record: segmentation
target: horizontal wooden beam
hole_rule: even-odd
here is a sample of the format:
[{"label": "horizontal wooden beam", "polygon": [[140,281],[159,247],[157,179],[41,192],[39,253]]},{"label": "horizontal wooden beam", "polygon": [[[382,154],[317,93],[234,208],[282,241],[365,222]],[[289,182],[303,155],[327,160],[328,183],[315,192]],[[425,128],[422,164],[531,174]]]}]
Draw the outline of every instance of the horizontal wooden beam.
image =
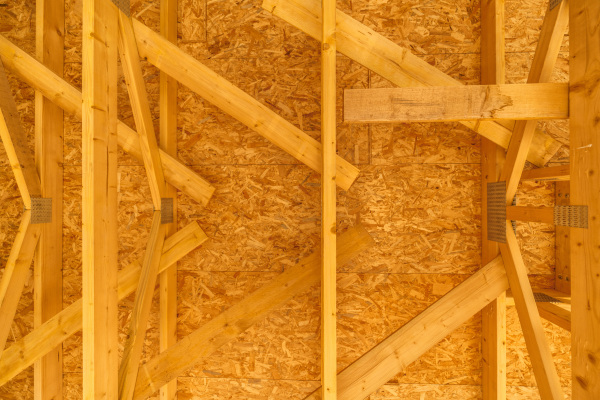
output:
[{"label": "horizontal wooden beam", "polygon": [[570,180],[570,166],[567,164],[563,165],[549,167],[539,168],[535,168],[528,170],[524,170],[521,176],[521,181],[533,180],[546,181],[566,181]]},{"label": "horizontal wooden beam", "polygon": [[[82,93],[43,65],[13,44],[2,35],[0,35],[0,55],[5,67],[35,89],[39,91],[47,98],[60,107],[66,112],[78,118],[82,116]],[[159,150],[166,181],[201,204],[206,205],[214,192],[215,188],[208,182],[200,177],[195,172],[175,158],[163,151]],[[138,133],[128,127],[125,123],[118,121],[117,130],[118,145],[125,151],[138,160],[142,162],[142,152],[140,146]]]},{"label": "horizontal wooden beam", "polygon": [[[536,304],[540,317],[566,330],[571,331],[571,311],[570,296],[567,295],[569,303],[562,302],[563,298],[559,298],[549,294],[552,297],[556,298],[558,300],[562,300],[558,303],[546,302],[536,302]],[[510,291],[507,295],[507,306],[515,306],[514,298]],[[536,292],[541,292],[547,294],[544,290],[536,290]]]},{"label": "horizontal wooden beam", "polygon": [[[341,11],[337,9],[336,20],[337,28],[336,35],[338,51],[400,87],[429,86],[461,86],[462,84],[415,55],[405,48],[399,46]],[[321,24],[321,2],[317,0],[263,0],[262,7],[319,41],[322,39]],[[461,121],[461,123],[504,148],[508,148],[515,121]],[[527,159],[535,165],[544,166],[562,145],[542,131],[537,131]]]},{"label": "horizontal wooden beam", "polygon": [[[134,18],[133,24],[140,54],[149,62],[210,102],[315,171],[322,173],[322,145],[317,141],[248,94],[231,83],[194,58],[186,54],[178,47]],[[360,172],[357,168],[341,157],[337,156],[337,168],[336,183],[345,190],[349,189]]]},{"label": "horizontal wooden beam", "polygon": [[[30,333],[16,342],[3,353],[0,359],[0,385],[3,385],[27,368],[47,353],[58,346],[65,340],[82,329],[82,300],[79,299],[67,307]],[[193,222],[165,240],[159,270],[162,272],[206,241],[207,237],[197,223]],[[119,273],[118,296],[120,302],[136,290],[141,273],[141,260],[137,260]]]},{"label": "horizontal wooden beam", "polygon": [[568,119],[568,83],[546,83],[544,84],[473,85],[455,87],[451,86],[367,89],[348,89],[344,91],[344,122],[380,123],[427,122],[446,122],[468,120],[494,120],[513,119],[517,120],[550,119]]},{"label": "horizontal wooden beam", "polygon": [[[351,364],[338,374],[338,395],[341,400],[363,400],[391,379],[488,304],[508,289],[508,281],[502,260],[499,256],[468,278],[403,326]],[[304,399],[321,399],[321,387]]]},{"label": "horizontal wooden beam", "polygon": [[[150,396],[162,386],[183,373],[201,360],[215,351],[264,318],[270,313],[297,295],[317,285],[320,280],[320,252],[316,251],[257,290],[172,346],[140,367],[137,379],[134,399],[144,399]],[[373,245],[373,240],[361,226],[357,226],[339,236],[337,242],[337,267],[342,266],[363,251]]]},{"label": "horizontal wooden beam", "polygon": [[554,225],[554,207],[535,207],[513,206],[508,206],[506,209],[506,220],[512,220],[528,222],[536,222],[550,224]]}]

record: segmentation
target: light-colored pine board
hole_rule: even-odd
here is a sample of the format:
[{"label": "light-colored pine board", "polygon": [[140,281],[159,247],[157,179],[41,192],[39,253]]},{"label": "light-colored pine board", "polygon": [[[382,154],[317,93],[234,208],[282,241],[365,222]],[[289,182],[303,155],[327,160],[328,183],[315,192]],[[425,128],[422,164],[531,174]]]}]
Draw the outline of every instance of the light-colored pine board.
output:
[{"label": "light-colored pine board", "polygon": [[[0,34],[0,55],[6,68],[37,90],[68,113],[80,118],[82,114],[82,94],[76,89],[50,70],[13,44]],[[214,187],[177,159],[171,156],[162,150],[159,150],[166,181],[194,199],[202,205],[206,205],[214,192]],[[138,160],[142,161],[142,153],[139,142],[139,135],[124,123],[118,120],[117,131],[118,143],[124,150]]]},{"label": "light-colored pine board", "polygon": [[321,77],[321,133],[322,155],[321,194],[321,345],[321,384],[324,389],[324,398],[328,400],[337,400],[337,353],[336,254],[336,153],[337,146],[336,133],[336,0],[322,0],[322,10]]},{"label": "light-colored pine board", "polygon": [[33,153],[33,149],[27,149],[27,143],[28,143],[10,87],[3,63],[0,60],[0,137],[2,141],[6,152],[22,198],[26,209],[31,209],[31,202],[30,197],[35,196],[40,197],[42,193],[40,179],[36,169]]},{"label": "light-colored pine board", "polygon": [[588,205],[589,229],[571,228],[571,245],[572,331],[572,355],[573,399],[582,400],[590,400],[600,398],[600,293],[600,126],[598,122],[600,105],[600,90],[598,83],[600,72],[600,2],[593,0],[572,0],[570,8],[570,83],[571,87],[570,102],[571,107],[570,130],[571,162],[571,205]]},{"label": "light-colored pine board", "polygon": [[[52,222],[43,225],[34,266],[34,328],[38,327],[63,309],[63,281],[62,277],[63,255],[63,147],[64,123],[62,109],[37,92],[35,99],[35,125],[36,163],[41,182],[42,197],[52,198]],[[36,5],[36,58],[59,76],[63,76],[64,62],[65,11],[63,1],[37,0]],[[34,399],[39,400],[60,400],[63,396],[63,360],[62,347],[58,346],[34,364]]]},{"label": "light-colored pine board", "polygon": [[525,120],[548,119],[568,119],[568,83],[546,83],[544,84],[474,85],[455,87],[436,87],[361,89],[348,89],[344,91],[344,121],[359,123],[395,123],[418,122],[449,122],[467,120],[497,120],[508,119]]},{"label": "light-colored pine board", "polygon": [[[160,320],[159,324],[160,336],[160,352],[164,351],[177,342],[177,263],[160,274]],[[177,102],[178,84],[176,80],[161,71],[160,76],[160,119],[159,123],[160,129],[160,148],[173,157],[177,157],[177,130],[178,106]],[[160,0],[160,32],[168,41],[177,44],[178,0]],[[176,187],[166,185],[166,197],[173,198],[173,223],[167,227],[167,235],[173,235],[177,229],[177,204]],[[162,387],[160,391],[160,400],[175,400],[177,392],[177,380],[175,379]]]},{"label": "light-colored pine board", "polygon": [[[166,383],[178,376],[209,355],[267,316],[271,312],[299,294],[318,284],[320,280],[320,251],[302,259],[295,265],[276,277],[268,283],[205,324],[200,328],[182,339],[169,349],[141,366],[138,374],[134,399],[144,399],[151,395]],[[339,236],[337,243],[337,263],[339,268],[375,243],[362,226],[357,226]]]},{"label": "light-colored pine board", "polygon": [[[337,31],[337,48],[339,52],[356,61],[400,87],[423,86],[457,86],[461,84],[413,54],[408,49],[401,47],[339,10],[336,15]],[[322,38],[321,25],[321,7],[317,0],[265,0],[262,5],[263,9],[276,15],[320,42]],[[469,121],[461,121],[464,125],[505,148],[508,148],[512,132],[512,121],[506,121],[499,123],[487,121],[480,122]],[[543,165],[560,149],[560,144],[546,134],[538,131],[527,159],[536,165]]]},{"label": "light-colored pine board", "polygon": [[564,181],[564,180],[568,181],[570,179],[569,164],[564,164],[566,165],[562,165],[540,168],[536,168],[528,170],[523,171],[521,177],[521,181],[531,180],[548,181]]},{"label": "light-colored pine board", "polygon": [[151,195],[155,210],[161,210],[161,199],[166,197],[164,174],[154,130],[154,126],[141,67],[135,36],[130,20],[123,12],[119,10],[119,48],[120,58],[126,82],[134,118],[139,136],[142,156],[149,182]]},{"label": "light-colored pine board", "polygon": [[41,232],[41,224],[30,224],[31,216],[30,210],[25,210],[5,267],[4,273],[0,282],[0,356],[4,350],[17,309],[29,272],[34,256],[35,251]]},{"label": "light-colored pine board", "polygon": [[152,226],[149,237],[142,265],[142,271],[137,289],[123,355],[119,369],[119,400],[131,400],[133,397],[139,365],[142,353],[151,306],[156,282],[159,272],[159,267],[166,231],[166,224],[161,224],[161,211],[154,211]]},{"label": "light-colored pine board", "polygon": [[[569,1],[562,1],[559,5],[547,11],[541,30],[540,36],[527,82],[528,84],[549,82],[557,59],[568,23],[569,7]],[[515,125],[509,146],[507,150],[506,162],[500,178],[501,181],[506,181],[506,196],[507,206],[511,203],[516,193],[530,148],[532,148],[537,125],[537,121],[517,121]]]},{"label": "light-colored pine board", "polygon": [[[213,71],[138,21],[134,19],[133,25],[140,55],[162,71],[173,77],[186,86],[219,108],[282,149],[317,172],[322,172],[322,145],[317,141],[284,119],[248,94],[217,74]],[[337,162],[336,183],[342,188],[348,190],[360,172],[357,168],[341,157],[337,156]]]},{"label": "light-colored pine board", "polygon": [[117,204],[117,63],[118,22],[116,5],[107,0],[83,0],[83,11],[82,72],[83,76],[82,97],[82,181],[83,185],[82,200],[82,272],[83,278],[82,303],[83,351],[83,399],[116,399],[118,382],[118,344],[117,275],[118,271]]},{"label": "light-colored pine board", "polygon": [[[556,226],[555,229],[555,289],[561,293],[571,294],[571,244],[570,242],[571,228],[562,226]],[[556,206],[567,206],[571,204],[570,199],[570,182],[556,182],[555,187],[555,202]],[[567,175],[569,167],[571,166],[567,165]]]},{"label": "light-colored pine board", "polygon": [[[82,300],[79,299],[67,307],[30,333],[9,347],[0,359],[0,385],[3,385],[74,334],[82,329]],[[195,221],[165,240],[159,268],[159,272],[163,272],[173,265],[179,260],[206,241],[208,238]],[[139,282],[143,260],[137,260],[119,273],[118,294],[120,302],[134,292]]]},{"label": "light-colored pine board", "polygon": [[544,399],[563,400],[563,394],[548,342],[544,332],[539,313],[536,305],[525,265],[510,221],[507,221],[506,228],[507,243],[499,245],[517,310],[528,350],[540,395]]},{"label": "light-colored pine board", "polygon": [[554,224],[554,207],[537,207],[515,206],[508,206],[506,209],[506,216],[507,220],[512,220],[528,222],[534,222],[550,224]]},{"label": "light-colored pine board", "polygon": [[481,20],[481,43],[480,47],[482,64],[481,67],[481,84],[504,84],[506,75],[505,50],[505,0],[482,0],[480,16]]},{"label": "light-colored pine board", "polygon": [[[501,256],[498,257],[457,286],[440,299],[351,364],[338,374],[338,397],[347,400],[361,400],[373,393],[446,336],[489,303],[505,292],[508,287],[508,282]],[[321,387],[305,398],[314,400],[321,398]]]}]

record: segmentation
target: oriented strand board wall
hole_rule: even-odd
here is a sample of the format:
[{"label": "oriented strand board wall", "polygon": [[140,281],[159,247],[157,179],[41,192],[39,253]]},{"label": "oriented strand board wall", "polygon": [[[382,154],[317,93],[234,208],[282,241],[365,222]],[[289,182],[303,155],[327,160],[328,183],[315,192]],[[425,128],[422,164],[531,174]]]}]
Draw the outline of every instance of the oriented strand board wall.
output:
[{"label": "oriented strand board wall", "polygon": [[[339,369],[350,363],[480,267],[480,160],[478,136],[457,124],[348,125],[341,122],[342,88],[391,87],[390,83],[340,54],[338,58],[338,154],[358,165],[362,174],[348,192],[339,191],[338,218],[341,230],[361,222],[375,239],[377,245],[344,267],[338,276]],[[211,240],[179,263],[178,335],[182,338],[318,247],[320,212],[319,176],[183,86],[179,92],[179,157],[218,188],[207,209],[180,194],[180,227],[196,219]],[[261,0],[179,1],[179,46],[316,139],[320,134],[320,67],[318,43],[279,19],[261,10]],[[301,399],[319,384],[319,293],[318,288],[291,301],[179,378],[179,399]],[[469,84],[479,83],[479,0],[339,1],[338,7],[457,79]],[[481,317],[476,315],[370,398],[375,399],[476,399],[481,397]],[[66,306],[81,296],[81,123],[68,116],[65,126],[64,302]],[[119,172],[120,266],[143,256],[152,209],[143,166],[121,153]],[[547,0],[507,0],[507,82],[524,82],[532,58]],[[554,227],[541,224],[519,224],[517,230],[534,285],[551,288],[554,277]],[[508,319],[508,379],[510,398],[521,399],[539,398],[515,309],[510,309]],[[0,145],[0,197],[4,211],[0,217],[0,259],[5,262],[19,221],[21,203],[4,152]],[[7,7],[0,7],[0,32],[33,55],[35,9],[29,0],[5,0]],[[65,80],[81,88],[81,0],[67,0]],[[64,343],[66,399],[79,399],[81,391],[81,335],[76,335]],[[544,323],[564,387],[570,386],[570,335],[561,328]],[[33,399],[33,371],[32,367],[0,389],[2,399]],[[519,205],[552,205],[554,186],[531,182],[519,192]],[[15,80],[11,81],[25,127],[33,135],[33,90]],[[27,333],[32,327],[32,292],[29,284],[13,328],[12,341]],[[132,15],[157,30],[160,0],[132,0]],[[154,115],[158,122],[158,70],[146,65],[144,71]],[[155,302],[144,358],[157,355],[157,306]],[[133,126],[124,80],[120,77],[120,119]],[[133,300],[133,296],[120,304],[120,322],[123,342]],[[567,144],[567,125],[561,122],[548,124],[548,132]],[[567,60],[566,46],[556,72],[556,80],[566,81]],[[565,162],[569,152],[563,148],[552,162]]]}]

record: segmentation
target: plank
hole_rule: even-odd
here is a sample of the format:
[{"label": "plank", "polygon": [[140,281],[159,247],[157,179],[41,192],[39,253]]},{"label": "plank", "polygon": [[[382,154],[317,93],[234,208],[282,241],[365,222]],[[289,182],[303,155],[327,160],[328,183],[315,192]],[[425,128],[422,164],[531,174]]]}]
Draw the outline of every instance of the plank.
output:
[{"label": "plank", "polygon": [[155,134],[153,121],[148,100],[135,37],[130,19],[119,9],[119,52],[135,123],[139,136],[141,150],[145,168],[149,183],[151,195],[155,210],[161,210],[161,199],[166,197],[166,190],[163,170]]},{"label": "plank", "polygon": [[[60,107],[66,112],[80,118],[82,114],[82,93],[76,89],[50,70],[6,39],[4,36],[0,35],[0,55],[6,68]],[[166,181],[188,195],[202,205],[206,205],[214,192],[214,187],[188,167],[162,150],[159,150]],[[142,162],[142,155],[137,132],[128,127],[125,123],[118,121],[117,130],[118,145],[125,151],[138,160]]]},{"label": "plank", "polygon": [[[502,260],[499,256],[468,278],[417,316],[393,333],[338,374],[338,397],[345,400],[360,400],[365,399],[453,331],[497,297],[506,291],[508,283]],[[321,399],[321,388],[319,388],[305,399]]]},{"label": "plank", "polygon": [[83,399],[115,399],[117,395],[118,341],[117,276],[118,272],[117,211],[117,42],[118,25],[116,5],[107,0],[83,0],[82,85],[83,104],[82,110],[82,264],[83,286],[82,290],[83,364]]},{"label": "plank", "polygon": [[[566,330],[571,331],[571,305],[563,302],[558,303],[542,302],[536,302],[536,304],[540,317]],[[510,293],[507,302],[507,306],[515,306],[514,299]]]},{"label": "plank", "polygon": [[507,220],[512,220],[528,222],[533,222],[550,224],[554,225],[554,207],[537,207],[515,206],[508,206],[506,209],[506,216]]},{"label": "plank", "polygon": [[[160,285],[160,318],[159,322],[160,352],[164,351],[177,342],[177,263],[159,275]],[[178,110],[177,97],[178,85],[176,80],[161,71],[160,76],[160,96],[159,100],[160,106],[160,147],[171,156],[177,157],[177,114]],[[160,33],[168,40],[173,43],[177,43],[178,0],[160,0]],[[175,186],[166,185],[166,197],[173,198],[173,223],[168,226],[167,235],[175,234],[177,225],[177,199]],[[177,380],[175,379],[162,387],[160,391],[160,400],[175,400],[177,391]]]},{"label": "plank", "polygon": [[[48,320],[43,324],[16,342],[3,353],[0,359],[0,386],[3,385],[67,339],[82,329],[82,300],[79,299]],[[159,270],[163,272],[194,249],[201,245],[208,238],[195,221],[165,240]],[[119,272],[118,291],[119,301],[122,301],[135,291],[141,274],[141,265],[144,260],[137,260]]]},{"label": "plank", "polygon": [[[556,226],[555,229],[555,289],[564,293],[571,294],[571,253],[570,242],[571,228],[562,226]],[[555,202],[556,206],[567,206],[571,204],[570,199],[570,182],[557,182],[555,185]]]},{"label": "plank", "polygon": [[161,211],[154,211],[153,221],[142,265],[142,271],[137,289],[127,337],[119,370],[119,400],[131,400],[133,397],[139,364],[141,359],[144,342],[155,286],[159,271],[159,267],[166,231],[166,224],[161,224]]},{"label": "plank", "polygon": [[18,306],[19,300],[22,294],[29,272],[33,259],[35,250],[41,233],[41,224],[30,224],[31,216],[30,210],[25,210],[10,253],[4,269],[4,273],[0,282],[0,353],[1,355],[5,347]]},{"label": "plank", "polygon": [[[176,46],[153,31],[142,23],[134,19],[133,25],[138,44],[138,49],[142,57],[162,71],[173,77],[208,101],[262,136],[298,160],[317,172],[322,173],[322,148],[321,144],[242,90],[223,78],[194,58],[186,54]],[[343,189],[348,190],[359,173],[358,169],[347,161],[338,156],[337,163],[336,183]]]},{"label": "plank", "polygon": [[[263,319],[270,313],[297,295],[317,285],[320,279],[320,254],[318,250],[278,276],[205,324],[197,330],[180,340],[168,350],[153,358],[139,368],[134,399],[146,399],[166,383],[180,375],[255,324]],[[357,226],[339,236],[337,243],[337,266],[341,267],[360,253],[374,244],[373,240],[361,226]]]},{"label": "plank", "polygon": [[15,101],[11,91],[3,63],[0,60],[0,138],[2,141],[6,152],[22,198],[26,209],[31,209],[31,196],[41,197],[41,186],[40,179],[35,166],[35,160],[32,151],[27,148],[28,140],[20,119]]},{"label": "plank", "polygon": [[[337,51],[345,55],[400,87],[429,86],[458,86],[463,85],[413,54],[407,49],[401,47],[339,10],[336,15],[337,31]],[[281,18],[317,40],[321,42],[321,9],[319,0],[263,0],[262,8]],[[513,124],[510,120],[499,123],[487,121],[478,122],[472,121],[461,121],[464,125],[505,148],[509,145]],[[545,133],[538,131],[528,157],[529,161],[536,165],[542,166],[554,155],[561,145]]]},{"label": "plank", "polygon": [[[549,82],[553,71],[568,23],[569,7],[569,1],[563,1],[552,9],[548,9],[543,22],[540,35],[527,81],[528,84]],[[505,166],[500,178],[501,181],[506,181],[506,197],[507,205],[511,204],[516,192],[526,160],[536,132],[537,122],[533,121],[517,121],[508,147]]]},{"label": "plank", "polygon": [[533,180],[544,181],[568,181],[570,178],[570,173],[569,171],[570,167],[567,163],[566,165],[561,165],[549,167],[540,168],[536,168],[528,170],[523,171],[521,177],[521,181]]},{"label": "plank", "polygon": [[513,296],[515,300],[515,304],[531,361],[538,388],[542,399],[564,399],[560,383],[541,321],[527,274],[527,270],[522,258],[518,243],[510,221],[507,221],[506,228],[507,243],[499,245]]},{"label": "plank", "polygon": [[348,89],[344,91],[344,122],[371,123],[441,122],[469,120],[499,120],[508,119],[525,120],[548,119],[568,119],[568,83],[546,83],[544,84],[474,85],[456,87],[438,86],[398,88]]},{"label": "plank", "polygon": [[321,384],[324,389],[324,398],[328,400],[337,400],[337,334],[336,273],[336,150],[336,52],[336,0],[322,0],[322,15],[321,72],[321,133],[322,153],[321,196],[321,321]]},{"label": "plank", "polygon": [[[42,196],[52,199],[52,222],[43,225],[34,265],[34,328],[38,327],[63,309],[63,283],[62,276],[63,254],[62,242],[63,232],[63,141],[64,131],[63,110],[39,93],[35,93],[35,121],[36,163],[41,182]],[[36,5],[36,58],[59,76],[63,77],[64,61],[65,14],[64,1],[37,0]],[[35,364],[34,371],[34,399],[39,400],[60,400],[63,396],[63,362],[62,347],[58,346]]]},{"label": "plank", "polygon": [[570,95],[571,113],[570,123],[571,173],[571,203],[575,205],[588,205],[589,229],[572,228],[570,241],[572,270],[571,277],[573,314],[572,319],[572,355],[573,399],[588,400],[600,398],[600,311],[600,180],[598,167],[600,163],[600,136],[598,120],[598,111],[600,107],[600,89],[597,84],[600,73],[600,3],[596,0],[572,0],[570,14],[570,77],[571,91]]},{"label": "plank", "polygon": [[[506,400],[506,293],[503,293],[482,309],[482,394],[484,400]],[[481,84],[504,84],[506,75],[505,44],[505,0],[482,0],[481,5],[481,50]],[[482,265],[486,265],[499,255],[499,250],[497,242],[489,241],[487,235],[487,183],[492,182],[497,182],[504,162],[505,155],[502,148],[486,138],[482,137],[481,141],[482,211]]]}]

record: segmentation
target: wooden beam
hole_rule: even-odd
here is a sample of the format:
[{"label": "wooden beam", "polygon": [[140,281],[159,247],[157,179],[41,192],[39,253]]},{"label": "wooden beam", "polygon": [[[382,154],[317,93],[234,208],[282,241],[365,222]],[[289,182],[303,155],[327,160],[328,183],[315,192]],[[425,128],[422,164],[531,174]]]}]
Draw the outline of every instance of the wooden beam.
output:
[{"label": "wooden beam", "polygon": [[[160,285],[160,319],[159,323],[160,347],[161,352],[166,350],[177,342],[177,263],[159,275]],[[160,76],[160,147],[169,155],[177,158],[177,114],[178,110],[177,97],[178,85],[176,80],[161,71]],[[172,43],[177,44],[178,0],[160,0],[160,33]],[[177,227],[177,203],[176,188],[167,184],[166,191],[166,197],[173,198],[173,223],[168,226],[167,235],[175,234]],[[177,379],[174,379],[160,389],[160,400],[175,400],[177,391]]]},{"label": "wooden beam", "polygon": [[527,274],[527,270],[522,258],[518,243],[510,221],[507,221],[506,228],[507,243],[499,245],[504,262],[508,278],[522,328],[537,384],[542,399],[562,400],[563,396],[560,383],[541,321]]},{"label": "wooden beam", "polygon": [[[62,277],[63,255],[63,147],[64,125],[63,110],[39,93],[35,93],[35,124],[36,164],[41,181],[42,197],[52,198],[52,222],[43,225],[34,266],[34,328],[38,327],[63,309],[63,281]],[[36,59],[59,76],[63,77],[64,61],[65,14],[64,1],[38,0],[36,4]],[[39,400],[60,400],[63,396],[63,361],[62,346],[58,346],[34,364],[34,399]]]},{"label": "wooden beam", "polygon": [[554,225],[554,207],[535,207],[513,206],[508,206],[506,209],[506,220],[512,220],[528,222],[534,222],[550,224]]},{"label": "wooden beam", "polygon": [[[571,253],[570,240],[571,228],[563,226],[555,226],[555,289],[564,293],[571,294]],[[556,206],[566,206],[570,205],[570,182],[557,182],[555,185],[555,202]]]},{"label": "wooden beam", "polygon": [[[536,302],[536,304],[540,317],[566,330],[571,331],[571,304],[561,302],[557,303],[545,302]],[[515,306],[514,299],[510,293],[507,302],[507,306]]]},{"label": "wooden beam", "polygon": [[344,91],[344,122],[377,123],[438,122],[447,122],[467,120],[494,120],[511,119],[524,120],[547,119],[568,119],[568,83],[546,83],[544,84],[474,85],[456,87],[434,87],[363,89],[348,89]]},{"label": "wooden beam", "polygon": [[553,167],[536,168],[528,170],[524,170],[521,176],[521,181],[533,180],[542,181],[567,181],[570,179],[570,175],[569,170],[570,167],[567,163],[566,165],[552,166]]},{"label": "wooden beam", "polygon": [[[216,106],[265,138],[315,171],[322,173],[322,145],[316,140],[312,138],[242,90],[238,88],[192,57],[186,54],[176,46],[153,31],[142,23],[134,19],[133,25],[140,55],[153,65],[174,78]],[[352,185],[359,172],[357,168],[337,155],[337,165],[336,184],[346,190]]]},{"label": "wooden beam", "polygon": [[[531,84],[550,81],[552,72],[556,62],[568,23],[569,8],[568,1],[566,0],[551,9],[549,8],[545,16],[536,50],[527,83]],[[501,181],[506,181],[506,197],[507,205],[511,204],[516,192],[525,164],[536,131],[537,121],[517,121],[513,133],[507,153],[505,166],[500,178]]]},{"label": "wooden beam", "polygon": [[3,276],[0,282],[0,356],[4,350],[17,309],[19,301],[23,291],[41,232],[41,225],[37,224],[31,224],[31,210],[25,210],[5,267]]},{"label": "wooden beam", "polygon": [[133,397],[139,364],[142,354],[143,347],[156,281],[159,271],[159,267],[166,231],[166,224],[161,224],[161,211],[154,211],[153,222],[145,252],[139,284],[136,291],[134,306],[119,372],[119,400],[131,400]]},{"label": "wooden beam", "polygon": [[118,340],[117,277],[118,272],[117,209],[117,46],[118,23],[116,6],[110,0],[83,0],[82,87],[83,98],[82,117],[82,229],[83,243],[82,247],[83,295],[82,299],[83,333],[83,399],[117,399]]},{"label": "wooden beam", "polygon": [[[444,296],[351,364],[338,374],[338,397],[345,400],[361,400],[366,398],[404,369],[497,297],[506,291],[508,283],[501,257],[498,257],[461,283]],[[321,399],[321,387],[304,399]]]},{"label": "wooden beam", "polygon": [[[79,299],[48,320],[43,324],[16,342],[4,352],[0,358],[0,386],[6,383],[74,334],[82,329],[82,300]],[[165,240],[159,270],[163,272],[205,241],[207,237],[195,221]],[[139,282],[142,260],[138,260],[119,272],[118,295],[120,302],[134,292]]]},{"label": "wooden beam", "polygon": [[[4,36],[0,35],[0,55],[6,68],[37,90],[68,113],[81,119],[82,113],[82,95],[79,91],[29,55],[7,40]],[[174,186],[201,204],[206,205],[214,192],[214,187],[188,167],[162,150],[159,150],[166,181]],[[117,130],[119,146],[125,151],[138,160],[142,161],[142,155],[138,134],[123,122],[118,121]]]},{"label": "wooden beam", "polygon": [[140,146],[147,176],[149,181],[150,190],[155,210],[161,210],[161,199],[166,197],[166,190],[164,176],[154,129],[152,116],[148,100],[135,37],[130,19],[119,9],[119,49],[120,57],[128,90],[134,118],[140,140]]},{"label": "wooden beam", "polygon": [[[502,293],[482,309],[482,390],[483,400],[506,400],[506,293]],[[481,5],[481,84],[504,84],[506,72],[505,61],[505,0],[482,0]],[[487,239],[487,184],[491,182],[497,182],[504,163],[505,154],[502,148],[486,138],[481,137],[482,213],[482,265],[486,265],[499,255],[498,243]]]},{"label": "wooden beam", "polygon": [[4,66],[0,60],[0,135],[6,152],[22,198],[26,209],[31,209],[31,196],[41,197],[41,186],[40,179],[35,166],[35,160],[32,151],[27,148],[27,137],[20,120],[16,104],[12,94]]},{"label": "wooden beam", "polygon": [[[318,284],[320,280],[320,251],[302,259],[299,263],[274,278],[268,283],[179,341],[173,346],[141,366],[138,374],[134,399],[146,399],[166,383],[172,380],[255,324],[263,319],[270,313],[297,295]],[[361,226],[357,226],[339,236],[337,243],[337,266],[341,267],[360,253],[374,244],[373,240]]]},{"label": "wooden beam", "polygon": [[[342,12],[338,10],[336,15],[337,31],[337,50],[345,55],[400,87],[423,86],[458,86],[463,85],[413,54],[407,49],[401,47]],[[263,0],[262,8],[278,16],[320,42],[322,38],[321,25],[321,8],[319,0]],[[464,125],[505,148],[509,145],[513,125],[512,121],[492,122],[461,121]],[[542,166],[554,155],[561,145],[545,133],[537,131],[528,159],[536,165]]]},{"label": "wooden beam", "polygon": [[336,0],[322,0],[322,15],[321,84],[321,134],[322,150],[321,201],[321,312],[321,384],[324,389],[324,398],[328,400],[337,400],[337,334],[336,279],[336,139]]},{"label": "wooden beam", "polygon": [[571,109],[570,128],[571,190],[571,205],[588,205],[589,229],[571,228],[571,255],[572,271],[571,275],[573,317],[572,326],[572,357],[573,399],[588,400],[600,398],[600,310],[600,180],[599,172],[600,158],[600,126],[598,122],[600,105],[600,89],[597,84],[600,74],[600,3],[596,0],[573,0],[570,13],[570,83],[571,87],[570,100]]}]

